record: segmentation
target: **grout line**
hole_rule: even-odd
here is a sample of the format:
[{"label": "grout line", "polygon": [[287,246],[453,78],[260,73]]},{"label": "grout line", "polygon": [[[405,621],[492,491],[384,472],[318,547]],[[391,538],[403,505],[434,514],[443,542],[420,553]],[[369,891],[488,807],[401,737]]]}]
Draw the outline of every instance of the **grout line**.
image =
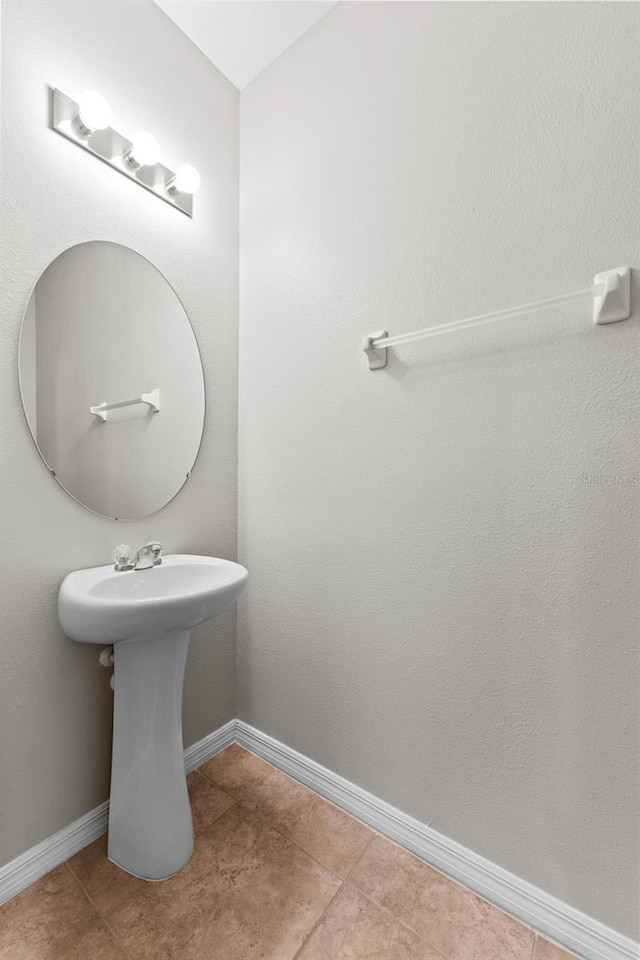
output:
[{"label": "grout line", "polygon": [[[134,960],[134,959],[107,920],[85,888],[67,861],[64,865],[66,866],[69,872],[95,911],[98,922],[97,926],[101,925],[107,929],[122,951],[127,960]],[[85,934],[82,934],[75,943],[77,944]]]},{"label": "grout line", "polygon": [[432,949],[445,960],[446,956],[439,947],[437,947],[430,941],[420,934],[412,927],[387,908],[373,899],[352,882],[346,884],[363,897],[377,909],[389,917]]},{"label": "grout line", "polygon": [[[230,795],[226,794],[232,800],[232,804],[223,811],[209,823],[206,826],[196,831],[194,827],[194,853],[191,857],[195,856],[197,839],[208,832],[224,817],[239,806],[238,801]],[[178,874],[172,876],[176,876],[182,871],[178,871]]]},{"label": "grout line", "polygon": [[352,874],[363,858],[376,837],[375,832],[372,837],[370,837],[365,847],[362,852],[355,861],[347,873],[345,877],[345,881],[350,880]]},{"label": "grout line", "polygon": [[[199,768],[195,768],[187,777],[187,782],[189,777],[196,773],[208,784],[213,786],[226,796],[230,801],[231,799],[233,805],[238,803],[237,799],[226,789],[222,787],[216,782],[201,772]],[[225,810],[210,822],[212,823],[226,812]],[[194,825],[194,836],[197,832]]]},{"label": "grout line", "polygon": [[105,919],[103,919],[103,923],[110,933],[116,943],[121,949],[124,955],[127,960],[134,960],[133,953],[132,955],[109,922]]},{"label": "grout line", "polygon": [[[216,817],[216,818],[199,831],[194,831],[194,839],[207,833],[222,819],[228,815],[240,805],[234,798],[230,798],[233,800],[233,804]],[[182,871],[178,871],[177,873],[172,875],[172,877],[166,879],[171,879],[179,875]],[[194,847],[194,856],[195,854],[195,845]]]},{"label": "grout line", "polygon": [[332,897],[306,936],[298,949],[291,959],[292,960],[296,960],[300,955],[334,902],[344,885],[344,882],[342,881]]},{"label": "grout line", "polygon": [[[96,920],[100,921],[102,919],[101,915],[92,899],[88,895],[84,887],[80,882],[78,878],[70,867],[67,860],[62,865],[59,865],[64,867],[73,879],[74,882],[81,891],[93,909],[96,915]],[[78,938],[79,939],[69,946],[74,946],[86,933],[82,933]],[[49,876],[56,868],[52,868],[54,869],[44,876]]]}]

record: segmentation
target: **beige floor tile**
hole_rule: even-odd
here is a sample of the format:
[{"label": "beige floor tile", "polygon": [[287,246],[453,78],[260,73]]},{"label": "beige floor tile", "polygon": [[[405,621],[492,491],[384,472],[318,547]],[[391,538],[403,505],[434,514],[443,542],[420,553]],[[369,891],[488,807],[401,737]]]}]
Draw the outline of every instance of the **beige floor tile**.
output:
[{"label": "beige floor tile", "polygon": [[210,828],[197,836],[195,853],[189,864],[176,877],[158,884],[150,884],[111,915],[110,924],[125,947],[137,960],[285,960],[291,960],[339,887],[339,881],[307,855],[249,812],[235,806],[216,820]]},{"label": "beige floor tile", "polygon": [[536,942],[533,956],[533,960],[577,960],[574,954],[568,952],[560,947],[541,937],[536,937]]},{"label": "beige floor tile", "polygon": [[296,960],[444,960],[441,954],[396,920],[373,904],[357,890],[344,885],[297,956]]},{"label": "beige floor tile", "polygon": [[375,834],[369,828],[280,771],[273,767],[265,777],[240,791],[237,795],[240,802],[279,830],[313,856],[322,864],[340,876],[345,877]]},{"label": "beige floor tile", "polygon": [[105,916],[143,887],[146,882],[133,876],[111,862],[107,857],[107,835],[105,834],[70,859],[67,864],[100,913]]},{"label": "beige floor tile", "polygon": [[194,831],[198,833],[208,826],[234,804],[234,799],[219,787],[197,771],[193,771],[187,778],[187,783],[191,807]]},{"label": "beige floor tile", "polygon": [[104,925],[101,924],[85,935],[69,950],[62,955],[58,960],[129,960],[121,946],[115,940],[110,932]]},{"label": "beige floor tile", "polygon": [[98,915],[66,865],[62,864],[0,908],[0,957],[7,960],[57,960],[64,951],[71,948],[83,935],[91,930],[98,922]]},{"label": "beige floor tile", "polygon": [[350,877],[350,881],[377,903],[381,905],[452,960],[487,960],[492,957],[501,960],[531,960],[534,934],[531,930],[410,854],[381,837],[375,837]]},{"label": "beige floor tile", "polygon": [[200,766],[198,771],[235,797],[238,792],[258,782],[276,768],[234,743]]}]

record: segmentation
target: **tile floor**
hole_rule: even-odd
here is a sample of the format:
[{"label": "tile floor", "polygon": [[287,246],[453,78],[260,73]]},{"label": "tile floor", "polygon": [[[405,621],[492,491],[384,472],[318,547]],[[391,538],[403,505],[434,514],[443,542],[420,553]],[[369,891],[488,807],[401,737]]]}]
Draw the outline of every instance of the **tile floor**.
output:
[{"label": "tile floor", "polygon": [[197,846],[191,862],[174,878],[158,883],[145,883],[116,868],[106,857],[106,838],[101,838],[0,908],[0,959],[5,960],[337,960],[572,960],[570,955],[255,756],[233,744],[188,777]]}]

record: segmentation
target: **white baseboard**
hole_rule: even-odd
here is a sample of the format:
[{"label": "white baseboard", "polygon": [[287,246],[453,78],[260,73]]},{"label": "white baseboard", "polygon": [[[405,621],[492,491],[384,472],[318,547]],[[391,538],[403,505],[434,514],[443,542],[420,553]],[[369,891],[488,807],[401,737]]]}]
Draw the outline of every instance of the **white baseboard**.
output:
[{"label": "white baseboard", "polygon": [[640,960],[640,945],[441,834],[269,736],[238,720],[236,724],[236,739],[239,744],[298,780],[354,816],[542,934],[551,938],[586,960]]},{"label": "white baseboard", "polygon": [[236,720],[231,720],[201,740],[187,748],[184,753],[185,770],[187,774],[191,772],[224,748],[236,741]]},{"label": "white baseboard", "polygon": [[0,868],[0,904],[4,903],[96,839],[106,831],[108,822],[108,811],[109,803],[106,801],[67,826]]},{"label": "white baseboard", "polygon": [[[230,744],[236,742],[306,785],[335,804],[528,925],[587,960],[638,960],[640,952],[638,944],[446,837],[294,750],[239,720],[233,720],[185,750],[185,769],[187,774]],[[104,833],[109,822],[107,801],[0,869],[0,904],[5,902]]]},{"label": "white baseboard", "polygon": [[[109,801],[105,801],[96,808],[0,868],[0,904],[5,902],[62,863],[106,832],[108,824]],[[186,749],[184,753],[185,771],[190,772],[235,740],[236,720],[231,720],[220,728]]]}]

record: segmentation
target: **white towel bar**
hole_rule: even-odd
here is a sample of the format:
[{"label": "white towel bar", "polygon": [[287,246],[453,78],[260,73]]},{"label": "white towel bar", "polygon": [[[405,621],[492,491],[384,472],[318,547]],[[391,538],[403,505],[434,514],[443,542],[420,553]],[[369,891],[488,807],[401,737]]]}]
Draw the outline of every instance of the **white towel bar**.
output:
[{"label": "white towel bar", "polygon": [[589,298],[593,300],[593,319],[595,324],[606,324],[626,319],[630,316],[630,267],[622,267],[600,273],[595,276],[593,285],[587,288],[505,309],[404,334],[389,336],[387,331],[380,331],[365,338],[362,344],[371,370],[384,368],[387,363],[387,348],[408,343],[460,329],[466,329],[503,319],[529,314],[548,307],[581,299]]},{"label": "white towel bar", "polygon": [[159,388],[156,388],[149,392],[141,394],[140,396],[125,400],[111,403],[103,402],[101,404],[89,407],[89,412],[103,422],[107,421],[107,411],[142,403],[147,404],[155,414],[160,410],[160,403]]}]

